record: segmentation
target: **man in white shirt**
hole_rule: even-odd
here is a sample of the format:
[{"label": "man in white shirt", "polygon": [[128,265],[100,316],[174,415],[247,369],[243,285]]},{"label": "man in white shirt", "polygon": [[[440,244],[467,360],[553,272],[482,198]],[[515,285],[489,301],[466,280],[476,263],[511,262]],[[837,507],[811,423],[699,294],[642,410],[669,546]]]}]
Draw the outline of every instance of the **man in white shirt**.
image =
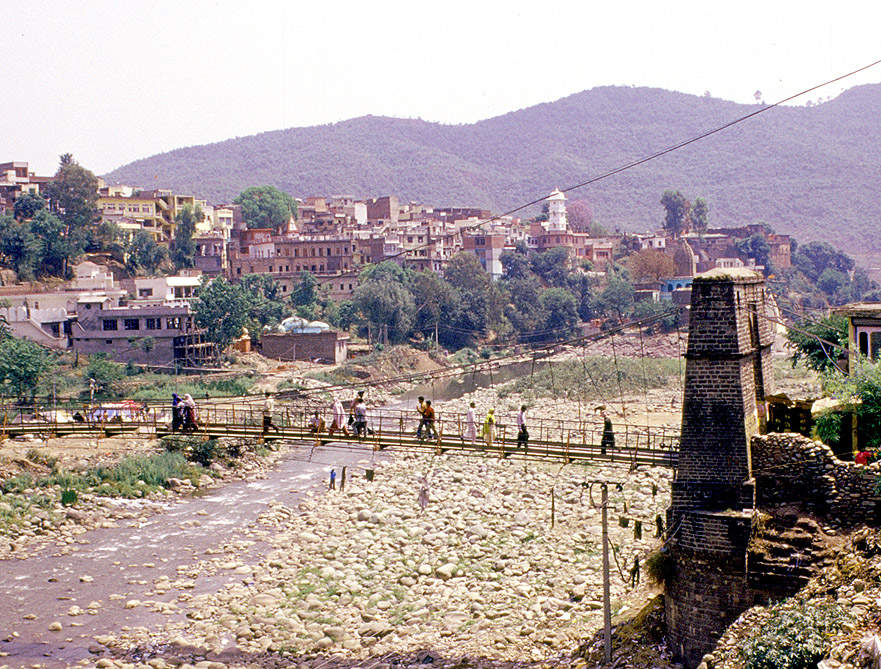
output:
[{"label": "man in white shirt", "polygon": [[517,447],[518,449],[522,446],[526,450],[529,437],[525,418],[526,406],[522,405],[517,418],[518,433],[517,442]]}]

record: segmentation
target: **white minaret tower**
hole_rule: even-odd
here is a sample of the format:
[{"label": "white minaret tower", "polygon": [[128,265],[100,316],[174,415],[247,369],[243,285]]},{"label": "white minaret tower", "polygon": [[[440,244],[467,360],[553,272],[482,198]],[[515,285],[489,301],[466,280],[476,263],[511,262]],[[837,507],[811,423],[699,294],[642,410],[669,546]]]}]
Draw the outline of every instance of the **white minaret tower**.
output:
[{"label": "white minaret tower", "polygon": [[566,196],[559,189],[555,188],[547,198],[549,204],[547,230],[550,232],[566,232],[568,228],[566,206]]}]

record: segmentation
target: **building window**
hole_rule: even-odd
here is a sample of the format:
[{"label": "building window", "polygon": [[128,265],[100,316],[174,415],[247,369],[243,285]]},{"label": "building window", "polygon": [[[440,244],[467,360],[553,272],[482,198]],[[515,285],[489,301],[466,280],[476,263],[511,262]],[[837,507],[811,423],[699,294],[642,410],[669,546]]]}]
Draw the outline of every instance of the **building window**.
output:
[{"label": "building window", "polygon": [[872,332],[870,335],[870,358],[874,361],[878,361],[881,356],[881,332]]},{"label": "building window", "polygon": [[166,329],[180,329],[181,325],[181,321],[180,317],[166,318]]},{"label": "building window", "polygon": [[111,339],[107,339],[103,341],[106,342],[104,343],[108,345],[112,344],[112,340]]},{"label": "building window", "polygon": [[138,294],[140,298],[148,297],[152,297],[153,293],[153,289],[151,288],[141,288],[138,290]]},{"label": "building window", "polygon": [[124,330],[139,330],[140,326],[139,319],[134,318],[132,319],[124,319]]},{"label": "building window", "polygon": [[118,328],[116,319],[103,319],[102,326],[103,331],[116,331]]},{"label": "building window", "polygon": [[868,357],[869,352],[868,335],[867,331],[860,331],[859,334],[859,350],[861,355]]},{"label": "building window", "polygon": [[145,325],[146,329],[151,330],[161,329],[161,318],[147,318]]}]

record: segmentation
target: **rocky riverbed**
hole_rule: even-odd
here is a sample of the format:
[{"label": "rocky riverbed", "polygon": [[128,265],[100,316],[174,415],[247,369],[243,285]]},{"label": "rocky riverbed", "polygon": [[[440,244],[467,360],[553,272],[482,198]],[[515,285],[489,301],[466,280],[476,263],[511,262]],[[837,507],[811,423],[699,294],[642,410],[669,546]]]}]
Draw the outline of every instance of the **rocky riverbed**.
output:
[{"label": "rocky riverbed", "polygon": [[[358,659],[424,651],[448,657],[469,656],[496,660],[541,661],[575,648],[583,637],[601,623],[601,554],[599,493],[582,485],[595,478],[621,480],[624,488],[612,491],[611,536],[622,572],[628,572],[636,556],[642,557],[659,541],[653,537],[654,519],[668,504],[670,472],[659,469],[638,470],[572,465],[564,467],[497,459],[406,455],[378,465],[373,483],[362,476],[349,477],[344,490],[319,490],[293,508],[281,501],[261,517],[252,534],[272,547],[258,564],[241,564],[242,582],[185,602],[188,620],[157,631],[133,631],[118,635],[111,645],[122,655],[171,643],[218,654],[232,649],[246,657],[296,659],[316,668],[331,657]],[[622,612],[645,596],[645,590],[631,590],[613,562],[612,596],[615,612]],[[194,569],[210,573],[236,560],[237,545],[227,545]],[[633,538],[636,521],[642,524],[641,538]],[[553,528],[550,490],[554,490]]]}]

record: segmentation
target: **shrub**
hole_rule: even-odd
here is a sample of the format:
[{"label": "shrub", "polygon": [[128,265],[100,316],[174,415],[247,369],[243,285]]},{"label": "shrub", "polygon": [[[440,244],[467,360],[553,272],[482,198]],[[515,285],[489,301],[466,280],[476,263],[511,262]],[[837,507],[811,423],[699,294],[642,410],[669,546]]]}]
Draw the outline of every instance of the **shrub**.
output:
[{"label": "shrub", "polygon": [[662,548],[647,555],[643,563],[643,569],[650,580],[658,584],[664,584],[672,574],[673,562],[670,552]]},{"label": "shrub", "polygon": [[815,602],[784,603],[771,608],[771,617],[767,620],[760,633],[745,644],[742,651],[746,669],[803,669],[816,666],[825,656],[829,649],[828,636],[839,628],[846,619],[844,612],[836,605],[819,605]]},{"label": "shrub", "polygon": [[192,446],[190,458],[205,467],[209,466],[214,461],[223,457],[225,448],[219,447],[216,439],[208,439],[210,440],[199,441]]},{"label": "shrub", "polygon": [[820,415],[816,418],[814,428],[814,436],[822,441],[829,446],[837,453],[839,449],[842,431],[842,426],[843,414],[838,412],[829,412]]},{"label": "shrub", "polygon": [[78,494],[75,490],[69,489],[63,489],[61,495],[61,502],[63,506],[69,506],[75,504],[78,500]]}]

